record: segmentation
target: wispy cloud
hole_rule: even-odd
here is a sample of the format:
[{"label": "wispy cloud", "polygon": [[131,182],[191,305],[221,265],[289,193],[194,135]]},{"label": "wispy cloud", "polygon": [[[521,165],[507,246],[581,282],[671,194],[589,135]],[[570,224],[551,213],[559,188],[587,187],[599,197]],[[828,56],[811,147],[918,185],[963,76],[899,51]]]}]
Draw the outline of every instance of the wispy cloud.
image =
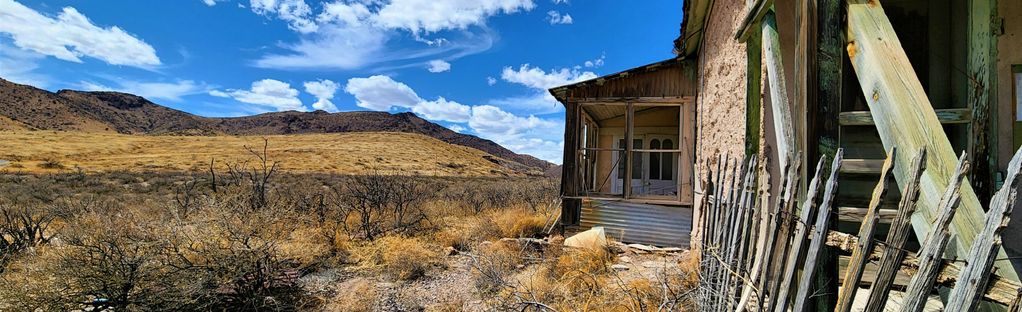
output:
[{"label": "wispy cloud", "polygon": [[67,61],[82,63],[82,57],[91,57],[115,65],[123,65],[144,68],[151,68],[162,64],[153,47],[116,26],[102,27],[96,25],[73,7],[66,7],[55,17],[50,17],[12,0],[0,0],[0,33],[5,33],[13,38],[13,44],[20,48]]},{"label": "wispy cloud", "polygon": [[548,17],[547,19],[551,25],[564,24],[573,24],[573,18],[568,14],[563,14],[563,15],[559,12],[555,10],[550,10],[552,11],[548,11]]},{"label": "wispy cloud", "polygon": [[[424,59],[442,57],[448,61],[487,50],[492,46],[495,36],[486,26],[486,21],[489,17],[500,14],[510,14],[533,9],[535,5],[532,0],[483,0],[471,1],[449,0],[409,0],[334,2],[324,4],[318,15],[302,0],[251,0],[252,11],[265,16],[274,16],[287,23],[290,28],[299,34],[299,41],[280,46],[287,51],[267,54],[253,62],[256,67],[280,69],[357,69],[372,65],[394,62],[407,62],[422,64]],[[393,44],[404,32],[423,45],[416,47],[394,48]],[[403,66],[397,63],[386,66]]]},{"label": "wispy cloud", "polygon": [[141,96],[151,100],[165,100],[175,102],[182,102],[184,96],[207,93],[210,89],[205,83],[201,83],[190,80],[179,80],[171,82],[152,82],[136,81],[120,79],[113,79],[114,85],[109,86],[105,84],[93,81],[83,81],[78,83],[78,87],[84,90],[91,91],[113,91],[133,94]]}]

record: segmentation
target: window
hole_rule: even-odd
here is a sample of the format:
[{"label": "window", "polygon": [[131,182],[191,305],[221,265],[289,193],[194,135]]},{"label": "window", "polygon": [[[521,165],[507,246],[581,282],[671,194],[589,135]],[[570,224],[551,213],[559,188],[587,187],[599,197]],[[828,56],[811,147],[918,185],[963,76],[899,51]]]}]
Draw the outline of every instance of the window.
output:
[{"label": "window", "polygon": [[[661,163],[660,160],[661,156],[660,153],[655,152],[651,152],[649,156],[649,179],[653,180],[657,180],[661,179],[660,171],[660,167]],[[650,141],[650,149],[656,150],[661,148],[660,140],[654,139]]]}]

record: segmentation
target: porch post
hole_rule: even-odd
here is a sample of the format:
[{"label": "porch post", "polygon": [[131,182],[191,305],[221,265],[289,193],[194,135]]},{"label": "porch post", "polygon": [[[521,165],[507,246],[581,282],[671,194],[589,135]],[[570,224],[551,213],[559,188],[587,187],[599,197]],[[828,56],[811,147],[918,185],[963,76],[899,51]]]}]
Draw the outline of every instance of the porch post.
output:
[{"label": "porch post", "polygon": [[623,197],[627,199],[631,197],[631,186],[633,166],[633,137],[634,133],[633,129],[634,123],[634,108],[633,103],[629,102],[627,106],[625,132],[626,149],[625,154],[625,176],[623,180]]}]

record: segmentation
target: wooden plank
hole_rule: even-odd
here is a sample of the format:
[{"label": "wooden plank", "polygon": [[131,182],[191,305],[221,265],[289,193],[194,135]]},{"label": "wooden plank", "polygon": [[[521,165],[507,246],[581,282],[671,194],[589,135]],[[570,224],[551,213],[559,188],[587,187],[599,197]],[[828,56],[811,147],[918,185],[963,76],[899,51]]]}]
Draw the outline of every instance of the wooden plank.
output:
[{"label": "wooden plank", "polygon": [[801,153],[797,153],[792,161],[796,164],[789,173],[792,177],[788,186],[777,220],[779,221],[774,250],[770,255],[770,264],[767,268],[769,271],[768,278],[770,286],[768,289],[769,299],[767,306],[768,311],[772,310],[777,303],[780,284],[780,278],[787,259],[787,255],[789,248],[789,242],[791,238],[791,226],[793,222],[794,209],[797,205],[801,178]]},{"label": "wooden plank", "polygon": [[763,17],[762,36],[763,55],[770,89],[771,101],[770,105],[773,115],[773,124],[776,136],[776,150],[779,163],[784,164],[790,162],[790,158],[795,154],[796,140],[789,97],[788,97],[781,51],[781,45],[775,17],[773,12],[769,12]]},{"label": "wooden plank", "polygon": [[746,8],[746,16],[743,18],[742,23],[738,28],[738,30],[735,35],[735,39],[741,42],[745,42],[748,38],[754,32],[753,28],[759,24],[759,23],[772,8],[774,0],[756,0],[754,4]]},{"label": "wooden plank", "polygon": [[870,288],[870,294],[864,312],[881,312],[886,304],[888,295],[895,276],[906,253],[904,246],[909,236],[911,228],[911,216],[915,209],[917,200],[919,196],[919,180],[925,168],[927,153],[925,149],[919,149],[912,162],[910,179],[902,189],[902,196],[899,203],[898,214],[892,224],[885,242],[888,247],[881,256],[878,271],[877,278]]},{"label": "wooden plank", "polygon": [[[847,50],[885,148],[896,146],[904,150],[916,150],[926,147],[929,153],[927,169],[920,182],[919,212],[912,217],[912,225],[918,236],[924,236],[932,226],[931,221],[937,219],[939,199],[949,183],[957,157],[933,110],[919,81],[879,1],[861,0],[848,0],[849,43]],[[945,257],[963,260],[984,223],[983,210],[978,197],[967,179],[961,187],[962,202],[951,226],[953,245],[946,251]],[[1004,277],[1014,281],[1019,281],[1010,261],[999,261],[994,264]],[[908,182],[907,160],[903,159],[896,164],[895,174],[900,185]],[[998,257],[1006,257],[1002,249],[998,253]]]},{"label": "wooden plank", "polygon": [[[858,223],[866,219],[869,208],[849,207],[837,207],[838,215],[838,220],[844,222],[854,222]],[[893,221],[897,214],[897,209],[878,209],[876,212],[877,222],[884,224],[888,224]]]},{"label": "wooden plank", "polygon": [[926,237],[918,254],[919,264],[917,273],[912,278],[906,290],[907,295],[903,306],[906,311],[922,312],[926,305],[926,299],[933,290],[942,262],[942,256],[950,238],[949,226],[960,200],[959,188],[968,171],[968,163],[965,152],[960,157],[956,170],[952,177],[954,182],[948,186],[941,200],[941,213],[939,218],[935,221],[933,230]]},{"label": "wooden plank", "polygon": [[847,159],[842,163],[841,174],[879,174],[884,164],[884,160],[876,159]]},{"label": "wooden plank", "polygon": [[787,199],[789,199],[797,179],[796,170],[791,167],[784,165],[782,169],[784,173],[781,181],[782,189],[774,206],[770,213],[770,222],[763,225],[767,227],[763,251],[760,255],[762,259],[762,263],[756,270],[758,275],[757,300],[758,305],[762,306],[766,298],[766,289],[770,284],[771,276],[769,275],[776,242],[777,233],[779,229],[781,221],[783,208]]},{"label": "wooden plank", "polygon": [[[839,293],[836,311],[841,312],[850,311],[855,294],[858,289],[858,284],[862,277],[865,262],[872,251],[873,239],[861,239],[853,250],[850,259],[850,263],[844,275],[844,286]],[[896,156],[896,149],[892,149],[885,160],[883,166],[879,180],[873,191],[869,206],[861,221],[858,237],[871,238],[875,235],[875,227],[880,218],[879,211],[880,206],[886,196],[894,160]]]},{"label": "wooden plank", "polygon": [[777,296],[779,302],[773,310],[777,312],[782,312],[787,310],[788,302],[788,296],[801,254],[803,245],[808,235],[808,231],[807,227],[812,217],[812,213],[815,207],[816,194],[820,184],[819,180],[823,172],[825,158],[821,158],[816,168],[815,175],[812,179],[808,188],[806,198],[803,202],[799,216],[799,221],[795,223],[795,229],[792,239],[792,248],[787,260],[782,276],[780,288],[780,292]]},{"label": "wooden plank", "polygon": [[[756,181],[755,176],[758,161],[755,155],[751,155],[749,167],[746,174],[745,181],[742,188],[743,195],[740,204],[740,211],[742,211],[743,221],[741,225],[742,229],[741,237],[738,243],[737,260],[735,266],[737,272],[748,267],[746,254],[750,253],[745,249],[753,239],[753,235],[750,235],[752,229],[754,216],[754,205],[753,201],[755,193],[754,186]],[[737,280],[734,291],[730,295],[734,298],[738,298],[743,290],[739,290],[746,285],[742,280]]]},{"label": "wooden plank", "polygon": [[725,208],[727,215],[726,228],[727,230],[722,237],[722,248],[719,256],[726,262],[722,265],[727,268],[722,270],[719,277],[720,282],[716,288],[719,292],[717,306],[722,308],[731,304],[730,299],[726,295],[730,291],[729,287],[733,271],[731,258],[733,247],[732,238],[736,237],[738,228],[736,226],[738,214],[735,210],[735,199],[737,198],[738,186],[740,175],[744,168],[739,168],[740,165],[745,166],[736,159],[731,161],[731,174],[728,182],[729,186]]},{"label": "wooden plank", "polygon": [[996,15],[997,0],[973,0],[968,2],[967,47],[968,62],[965,69],[969,84],[966,93],[968,106],[972,109],[974,118],[969,126],[968,152],[974,159],[971,180],[976,193],[980,198],[980,202],[986,202],[995,187],[993,178],[997,173],[998,167],[996,147],[997,143],[997,118],[990,118],[997,115],[998,105],[991,105],[991,95],[997,83],[995,78],[997,59],[996,36],[992,33],[993,26],[991,22]]},{"label": "wooden plank", "polygon": [[[753,259],[751,266],[747,269],[750,273],[751,277],[746,280],[738,305],[739,309],[745,309],[755,292],[757,299],[762,291],[762,281],[761,269],[766,258],[765,251],[769,245],[768,238],[770,231],[772,211],[768,205],[770,176],[768,170],[761,170],[760,182],[763,183],[759,186],[766,190],[760,198],[761,202],[759,206],[759,216],[754,221],[758,233],[756,234],[755,245],[750,247],[755,248],[749,252]],[[780,184],[784,185],[787,176],[782,174]],[[786,172],[788,168],[782,168],[782,172]],[[763,301],[759,300],[756,305]]]},{"label": "wooden plank", "polygon": [[949,296],[947,307],[949,311],[971,311],[975,309],[980,299],[980,294],[984,291],[989,278],[991,268],[997,256],[996,252],[1001,246],[1000,234],[1007,225],[1016,199],[1017,188],[1019,183],[1019,172],[1022,165],[1022,149],[1019,149],[1011,160],[1004,185],[992,198],[990,208],[986,216],[986,224],[975,241],[968,255],[969,260],[962,271],[955,286]]},{"label": "wooden plank", "polygon": [[[1022,284],[1002,277],[996,273],[991,276],[990,285],[984,294],[984,299],[1007,306],[1016,299],[1022,289]],[[943,286],[949,286],[954,285],[964,266],[959,262],[952,260],[943,260],[936,284]],[[827,237],[827,245],[849,253],[859,240],[853,235],[831,230]],[[913,255],[907,255],[903,261],[899,276],[903,274],[906,276],[915,275],[919,260]],[[871,261],[878,260],[886,248],[878,244],[870,257]],[[896,278],[895,285],[907,285],[908,279],[900,283]],[[869,279],[865,275],[864,280]]]},{"label": "wooden plank", "polygon": [[813,282],[820,251],[825,245],[825,238],[829,229],[830,215],[831,207],[837,192],[839,172],[840,165],[843,155],[843,150],[839,148],[833,160],[831,168],[830,176],[825,187],[825,191],[820,205],[812,234],[812,240],[806,255],[802,274],[792,311],[797,312],[803,311],[806,305],[806,301],[812,292],[810,285]]},{"label": "wooden plank", "polygon": [[[941,124],[966,124],[972,122],[972,110],[965,108],[954,108],[950,109],[935,109],[938,120]],[[838,121],[841,126],[857,126],[874,125],[874,121],[869,111],[854,111],[852,112],[843,112],[839,114]]]}]

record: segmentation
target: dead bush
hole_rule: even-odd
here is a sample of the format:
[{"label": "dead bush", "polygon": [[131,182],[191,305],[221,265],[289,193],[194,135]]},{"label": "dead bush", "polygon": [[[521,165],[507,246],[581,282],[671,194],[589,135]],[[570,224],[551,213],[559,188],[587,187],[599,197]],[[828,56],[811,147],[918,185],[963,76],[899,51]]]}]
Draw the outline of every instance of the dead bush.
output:
[{"label": "dead bush", "polygon": [[4,204],[0,204],[0,273],[4,273],[4,267],[13,257],[27,249],[46,243],[52,238],[51,233],[47,233],[54,216],[44,209],[34,209]]},{"label": "dead bush", "polygon": [[501,242],[495,243],[481,245],[477,252],[477,256],[473,257],[471,263],[474,276],[474,286],[480,293],[492,295],[497,293],[512,285],[510,278],[517,269],[524,264],[523,250],[516,244]]}]

